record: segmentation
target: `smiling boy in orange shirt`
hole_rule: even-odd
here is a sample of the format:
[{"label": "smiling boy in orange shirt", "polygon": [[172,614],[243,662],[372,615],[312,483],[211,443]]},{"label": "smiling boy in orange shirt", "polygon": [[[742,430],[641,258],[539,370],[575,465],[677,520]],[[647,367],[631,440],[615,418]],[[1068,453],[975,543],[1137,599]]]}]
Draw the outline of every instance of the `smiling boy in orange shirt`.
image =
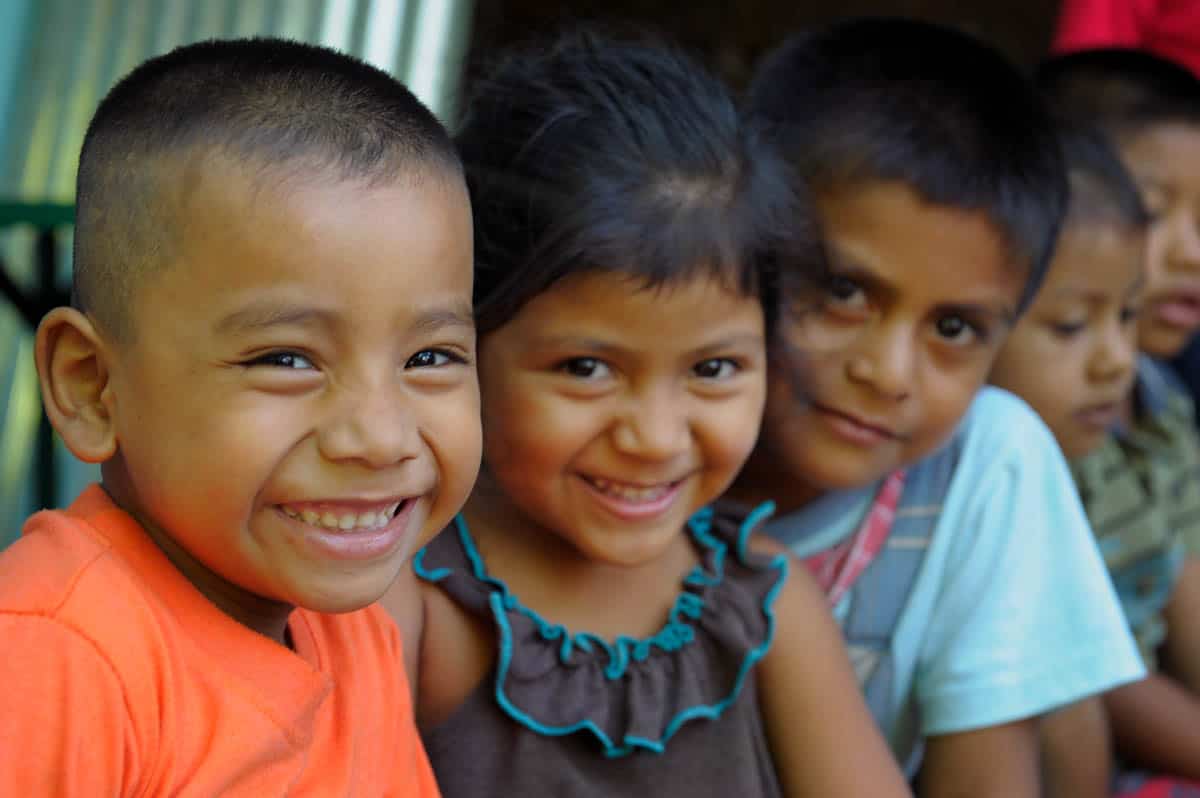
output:
[{"label": "smiling boy in orange shirt", "polygon": [[480,443],[471,305],[472,254],[469,204],[458,160],[442,127],[410,93],[386,74],[332,51],[291,42],[260,40],[199,43],[149,61],[120,82],[100,105],[85,138],[79,169],[74,307],[53,310],[38,328],[36,354],[46,411],[67,446],[81,459],[102,464],[102,485],[89,487],[69,509],[36,514],[0,561],[0,795],[437,795],[425,755],[415,735],[398,634],[374,603],[414,551],[455,514],[477,472]]}]

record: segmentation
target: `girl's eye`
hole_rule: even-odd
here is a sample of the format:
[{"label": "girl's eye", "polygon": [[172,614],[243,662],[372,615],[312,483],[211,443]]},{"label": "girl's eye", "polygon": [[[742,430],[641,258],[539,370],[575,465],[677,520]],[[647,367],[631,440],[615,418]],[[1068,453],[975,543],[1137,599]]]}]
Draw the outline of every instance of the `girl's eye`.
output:
[{"label": "girl's eye", "polygon": [[301,370],[314,368],[313,363],[306,357],[295,352],[287,351],[280,351],[265,354],[248,361],[246,365],[251,366],[265,366],[283,369],[290,369]]},{"label": "girl's eye", "polygon": [[1136,321],[1140,313],[1140,309],[1136,306],[1126,306],[1121,309],[1119,318],[1122,324],[1127,324]]},{"label": "girl's eye", "polygon": [[596,380],[605,378],[611,375],[611,370],[607,364],[596,358],[586,357],[570,358],[560,365],[559,369],[571,376],[579,378]]},{"label": "girl's eye", "polygon": [[1060,337],[1067,338],[1072,337],[1082,331],[1085,326],[1085,322],[1064,322],[1060,323],[1052,323],[1050,326],[1052,331]]},{"label": "girl's eye", "polygon": [[727,358],[712,358],[700,362],[693,367],[693,372],[696,377],[708,380],[715,380],[726,379],[733,376],[738,370],[739,366],[735,361]]},{"label": "girl's eye", "polygon": [[947,315],[938,319],[935,324],[938,335],[948,342],[958,345],[965,345],[971,343],[976,339],[981,339],[986,337],[980,329],[959,315]]},{"label": "girl's eye", "polygon": [[416,353],[405,363],[405,369],[414,369],[443,367],[450,364],[463,362],[462,358],[445,350],[435,349],[427,349]]}]

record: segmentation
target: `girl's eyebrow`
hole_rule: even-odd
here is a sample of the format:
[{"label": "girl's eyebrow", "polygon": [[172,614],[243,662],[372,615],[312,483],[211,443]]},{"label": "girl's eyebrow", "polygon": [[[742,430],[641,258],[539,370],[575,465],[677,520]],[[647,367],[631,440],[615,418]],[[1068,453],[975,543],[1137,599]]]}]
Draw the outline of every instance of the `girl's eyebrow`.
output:
[{"label": "girl's eyebrow", "polygon": [[[630,354],[646,347],[627,347],[615,342],[587,336],[560,335],[556,336],[535,337],[532,342],[536,348],[569,349],[608,355]],[[759,332],[736,332],[702,344],[686,354],[690,357],[741,347],[765,345],[765,335]]]}]

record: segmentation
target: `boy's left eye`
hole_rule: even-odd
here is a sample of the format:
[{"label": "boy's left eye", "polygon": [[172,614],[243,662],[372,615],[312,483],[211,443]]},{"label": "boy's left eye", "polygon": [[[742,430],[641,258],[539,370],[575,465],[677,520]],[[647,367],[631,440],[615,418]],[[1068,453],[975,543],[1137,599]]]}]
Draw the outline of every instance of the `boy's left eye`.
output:
[{"label": "boy's left eye", "polygon": [[947,315],[938,319],[935,324],[938,335],[948,342],[961,345],[971,343],[976,339],[984,337],[981,332],[976,326],[960,315]]},{"label": "boy's left eye", "polygon": [[281,369],[296,370],[313,369],[314,365],[308,358],[298,353],[290,351],[279,351],[268,353],[254,358],[245,365],[252,366],[267,366]]},{"label": "boy's left eye", "polygon": [[427,349],[416,353],[405,363],[405,369],[411,369],[439,367],[462,361],[460,357],[439,349]]},{"label": "boy's left eye", "polygon": [[733,376],[738,369],[738,364],[733,360],[726,358],[712,358],[696,364],[693,368],[693,372],[696,377],[708,380],[724,379]]}]

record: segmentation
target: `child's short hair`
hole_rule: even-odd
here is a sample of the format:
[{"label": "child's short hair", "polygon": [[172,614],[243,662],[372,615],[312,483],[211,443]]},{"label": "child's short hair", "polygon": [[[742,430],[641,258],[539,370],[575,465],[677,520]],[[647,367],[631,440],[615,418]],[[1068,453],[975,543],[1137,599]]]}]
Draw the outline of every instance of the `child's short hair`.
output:
[{"label": "child's short hair", "polygon": [[1131,49],[1107,48],[1080,51],[1051,58],[1041,64],[1036,73],[1036,83],[1058,113],[1070,119],[1100,125],[1113,134],[1133,132],[1149,125],[1173,122],[1200,124],[1200,80],[1185,68],[1147,52]]},{"label": "child's short hair", "polygon": [[484,334],[506,323],[526,302],[569,274],[596,269],[626,273],[650,287],[708,272],[728,281],[736,289],[761,295],[769,319],[774,314],[774,278],[768,262],[779,257],[805,261],[793,274],[808,274],[820,260],[819,239],[781,160],[741,123],[735,103],[719,81],[678,50],[649,39],[624,40],[585,29],[511,54],[478,80],[457,136],[473,204],[477,261],[475,300],[478,329]]},{"label": "child's short hair", "polygon": [[183,166],[215,155],[244,166],[252,174],[286,165],[288,178],[360,179],[373,183],[387,182],[421,166],[438,165],[456,174],[460,167],[451,141],[440,123],[408,90],[384,72],[335,50],[291,41],[259,38],[206,42],[185,46],[144,63],[119,82],[104,98],[87,129],[80,158],[77,185],[77,217],[74,244],[74,303],[116,336],[129,334],[126,308],[139,277],[171,260],[173,230],[183,221],[173,217],[164,191],[194,178]]},{"label": "child's short hair", "polygon": [[1136,183],[1126,168],[1107,134],[1097,126],[1060,119],[1059,136],[1069,175],[1070,199],[1064,226],[1068,228],[1079,226],[1119,226],[1129,229],[1141,230],[1149,224],[1150,218]]},{"label": "child's short hair", "polygon": [[789,161],[817,192],[873,181],[900,181],[930,203],[981,212],[991,220],[1016,257],[1028,265],[1029,275],[1019,308],[1024,309],[1040,285],[1066,204],[1067,189],[1060,151],[1048,113],[1027,79],[1000,54],[964,33],[914,19],[866,18],[842,22],[824,30],[795,36],[766,58],[749,89],[748,113],[769,125]]}]

